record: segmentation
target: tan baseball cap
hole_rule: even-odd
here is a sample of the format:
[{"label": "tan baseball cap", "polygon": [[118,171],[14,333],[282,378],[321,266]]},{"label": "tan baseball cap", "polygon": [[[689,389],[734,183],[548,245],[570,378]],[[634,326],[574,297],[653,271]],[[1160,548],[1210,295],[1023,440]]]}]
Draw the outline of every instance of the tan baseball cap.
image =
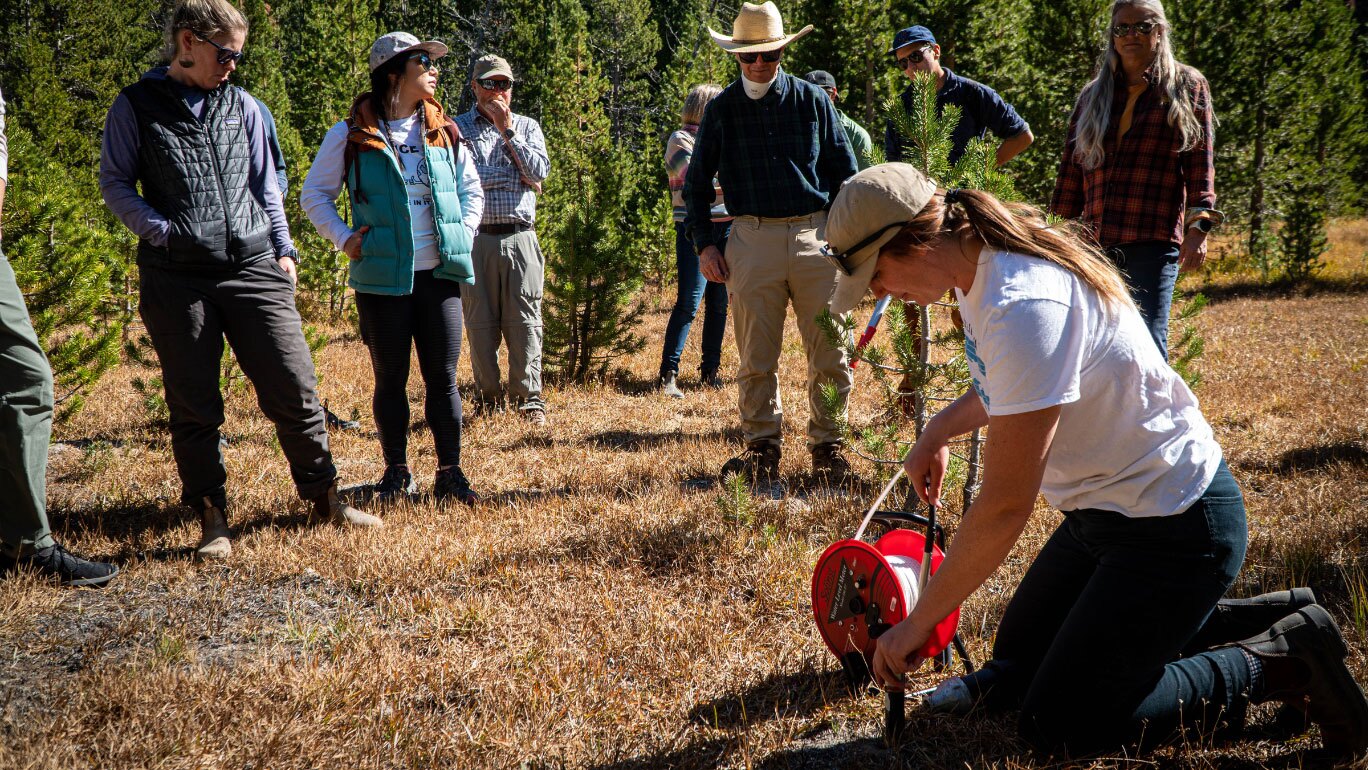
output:
[{"label": "tan baseball cap", "polygon": [[837,281],[829,304],[832,314],[842,314],[854,309],[867,293],[881,247],[889,241],[924,208],[936,192],[937,186],[912,165],[903,163],[885,163],[868,168],[847,179],[839,191],[829,212],[825,232],[827,243],[822,252],[837,268]]},{"label": "tan baseball cap", "polygon": [[472,80],[478,80],[500,76],[506,77],[511,81],[516,82],[511,67],[505,59],[493,54],[488,54],[476,60],[472,70]]}]

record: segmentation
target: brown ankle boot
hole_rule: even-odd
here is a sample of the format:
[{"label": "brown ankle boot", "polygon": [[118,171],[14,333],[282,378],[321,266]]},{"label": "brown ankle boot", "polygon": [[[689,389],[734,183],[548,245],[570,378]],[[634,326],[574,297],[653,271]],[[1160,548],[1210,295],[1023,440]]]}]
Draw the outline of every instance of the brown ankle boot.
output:
[{"label": "brown ankle boot", "polygon": [[200,513],[202,536],[195,553],[195,560],[224,560],[232,555],[231,532],[227,524],[225,511],[214,505],[210,497],[204,497]]},{"label": "brown ankle boot", "polygon": [[328,491],[312,500],[312,519],[329,521],[339,526],[361,528],[378,528],[383,526],[383,521],[378,517],[358,510],[340,499],[335,483]]}]

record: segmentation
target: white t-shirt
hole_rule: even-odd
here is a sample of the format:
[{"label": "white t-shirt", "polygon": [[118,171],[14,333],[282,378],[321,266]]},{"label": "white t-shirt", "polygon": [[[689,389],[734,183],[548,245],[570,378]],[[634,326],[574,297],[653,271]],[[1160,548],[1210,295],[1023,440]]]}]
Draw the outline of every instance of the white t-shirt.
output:
[{"label": "white t-shirt", "polygon": [[1061,405],[1060,418],[1040,490],[1048,502],[1060,510],[1103,509],[1138,518],[1179,514],[1195,503],[1213,479],[1221,459],[1221,452],[1190,388],[1164,360],[1137,310],[1108,308],[1097,293],[1069,271],[1043,259],[984,248],[969,294],[956,290],[966,334],[966,353],[974,387],[991,416],[1017,414]]},{"label": "white t-shirt", "polygon": [[431,183],[423,140],[423,125],[418,112],[401,120],[381,121],[381,129],[387,143],[396,154],[408,193],[414,243],[414,271],[433,269],[440,265],[440,257],[437,245],[432,207]]}]

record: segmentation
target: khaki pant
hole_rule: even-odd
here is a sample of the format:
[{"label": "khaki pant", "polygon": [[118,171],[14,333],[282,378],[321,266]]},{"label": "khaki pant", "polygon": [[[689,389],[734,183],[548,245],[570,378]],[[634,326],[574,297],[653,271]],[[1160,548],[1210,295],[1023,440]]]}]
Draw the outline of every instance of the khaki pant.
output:
[{"label": "khaki pant", "polygon": [[475,275],[475,285],[461,285],[461,295],[475,385],[475,398],[482,402],[497,402],[502,400],[499,348],[501,341],[506,343],[509,351],[508,394],[513,403],[523,409],[545,409],[542,397],[542,357],[543,327],[541,313],[544,278],[544,258],[534,230],[505,235],[478,234],[474,241],[472,257]]},{"label": "khaki pant", "polygon": [[829,346],[815,319],[827,305],[835,283],[835,269],[819,255],[826,219],[825,211],[810,215],[783,219],[742,216],[734,221],[725,252],[731,278],[727,282],[740,361],[738,375],[740,415],[745,442],[781,443],[782,408],[778,385],[778,366],[788,305],[791,300],[807,358],[809,415],[807,430],[809,446],[843,441],[834,420],[823,412],[821,388],[825,383],[835,383],[844,403],[852,386],[852,374],[843,351]]}]

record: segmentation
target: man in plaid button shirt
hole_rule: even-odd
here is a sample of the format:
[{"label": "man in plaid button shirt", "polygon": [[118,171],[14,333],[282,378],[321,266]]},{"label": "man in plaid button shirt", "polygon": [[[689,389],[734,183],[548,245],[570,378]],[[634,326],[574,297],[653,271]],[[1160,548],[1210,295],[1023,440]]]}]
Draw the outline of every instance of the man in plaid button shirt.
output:
[{"label": "man in plaid button shirt", "polygon": [[509,63],[494,54],[476,60],[471,85],[477,105],[454,119],[463,137],[469,141],[485,196],[482,222],[473,244],[474,286],[462,288],[463,307],[475,384],[477,407],[498,404],[503,400],[499,355],[500,340],[507,343],[509,354],[508,394],[528,421],[540,426],[546,422],[541,377],[543,329],[541,313],[545,261],[535,232],[536,196],[550,168],[544,136],[536,120],[511,113],[511,93],[515,81]]},{"label": "man in plaid button shirt", "polygon": [[[835,283],[835,270],[820,254],[827,209],[842,183],[856,172],[856,161],[831,101],[820,88],[782,72],[778,66],[785,45],[811,31],[811,26],[787,37],[777,8],[769,1],[762,5],[744,4],[729,37],[709,30],[715,41],[738,58],[742,75],[710,103],[703,117],[683,192],[687,210],[686,226],[699,253],[701,270],[707,279],[727,283],[740,359],[738,370],[739,404],[746,451],[723,466],[722,474],[739,473],[757,481],[775,479],[780,455],[782,416],[777,369],[789,301],[793,304],[808,363],[809,416],[807,431],[814,473],[839,480],[849,473],[836,420],[824,412],[821,386],[834,383],[844,403],[853,379],[843,352],[828,344],[815,320],[826,305]],[[728,212],[736,216],[723,253],[715,243],[710,221],[714,173],[725,191]]]}]

